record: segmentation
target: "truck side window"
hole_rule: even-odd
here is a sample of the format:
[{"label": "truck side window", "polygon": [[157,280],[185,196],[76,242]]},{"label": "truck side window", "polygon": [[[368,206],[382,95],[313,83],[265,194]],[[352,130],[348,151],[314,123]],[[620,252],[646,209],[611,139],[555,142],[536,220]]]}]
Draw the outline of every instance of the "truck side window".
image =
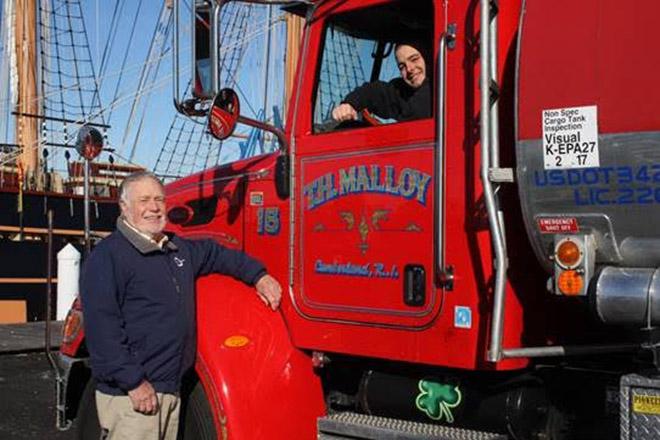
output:
[{"label": "truck side window", "polygon": [[431,1],[407,2],[402,1],[370,8],[364,8],[336,15],[328,20],[324,31],[322,59],[318,70],[313,109],[314,132],[319,133],[333,130],[408,121],[432,116],[433,96],[431,83],[433,62],[432,49],[433,11]]}]

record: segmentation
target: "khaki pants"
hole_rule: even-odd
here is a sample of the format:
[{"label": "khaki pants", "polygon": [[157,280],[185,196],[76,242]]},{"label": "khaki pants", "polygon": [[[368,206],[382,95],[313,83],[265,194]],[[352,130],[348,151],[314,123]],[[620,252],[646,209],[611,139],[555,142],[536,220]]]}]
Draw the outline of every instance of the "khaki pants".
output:
[{"label": "khaki pants", "polygon": [[180,398],[173,394],[157,393],[159,409],[155,415],[145,415],[135,411],[128,396],[114,396],[96,391],[96,401],[99,420],[102,430],[107,432],[106,436],[102,435],[101,439],[114,440],[176,440],[179,422]]}]

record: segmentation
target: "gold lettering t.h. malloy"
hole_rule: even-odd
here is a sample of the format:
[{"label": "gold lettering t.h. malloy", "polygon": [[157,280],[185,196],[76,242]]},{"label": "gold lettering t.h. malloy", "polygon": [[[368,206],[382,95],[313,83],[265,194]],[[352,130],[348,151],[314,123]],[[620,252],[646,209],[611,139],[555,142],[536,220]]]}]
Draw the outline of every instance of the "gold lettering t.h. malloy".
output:
[{"label": "gold lettering t.h. malloy", "polygon": [[341,168],[335,173],[327,173],[313,180],[304,187],[304,193],[307,197],[306,209],[311,210],[331,200],[347,195],[367,192],[393,195],[415,200],[425,206],[428,189],[432,176],[419,170],[411,168],[403,168],[398,173],[394,166],[388,165],[382,167],[378,165],[357,165],[346,168]]}]

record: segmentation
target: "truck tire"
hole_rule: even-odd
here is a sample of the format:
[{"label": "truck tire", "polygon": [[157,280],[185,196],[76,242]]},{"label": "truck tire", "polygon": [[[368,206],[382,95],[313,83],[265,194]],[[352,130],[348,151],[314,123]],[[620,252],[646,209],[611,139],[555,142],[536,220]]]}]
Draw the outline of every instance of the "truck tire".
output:
[{"label": "truck tire", "polygon": [[571,425],[569,416],[555,406],[551,405],[548,409],[548,413],[546,419],[545,428],[542,433],[538,438],[544,440],[567,440],[571,438]]},{"label": "truck tire", "polygon": [[99,439],[101,430],[98,419],[95,397],[95,381],[90,379],[87,383],[81,397],[76,423],[77,427],[77,434],[76,438],[80,440]]},{"label": "truck tire", "polygon": [[[185,399],[182,409],[181,420],[178,439],[183,440],[217,440],[217,434],[213,419],[212,411],[201,383],[197,382]],[[81,398],[76,424],[76,438],[80,440],[99,439],[101,431],[98,419],[95,396],[95,380],[89,380],[86,385]]]},{"label": "truck tire", "polygon": [[213,419],[213,414],[201,382],[196,382],[193,386],[189,394],[186,393],[182,407],[181,424],[179,431],[179,440],[214,440],[218,438],[217,433]]}]

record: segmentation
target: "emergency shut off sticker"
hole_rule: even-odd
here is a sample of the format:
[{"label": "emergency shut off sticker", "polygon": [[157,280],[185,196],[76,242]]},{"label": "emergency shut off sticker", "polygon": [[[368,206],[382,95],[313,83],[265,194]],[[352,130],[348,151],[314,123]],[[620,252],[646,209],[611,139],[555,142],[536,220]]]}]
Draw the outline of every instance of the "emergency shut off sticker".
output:
[{"label": "emergency shut off sticker", "polygon": [[597,106],[584,106],[578,107],[543,110],[542,115],[544,169],[584,168],[599,167],[598,131],[597,120]]},{"label": "emergency shut off sticker", "polygon": [[579,230],[577,219],[573,217],[559,217],[557,218],[538,218],[537,221],[539,229],[542,233],[550,234],[561,233],[577,233]]}]

